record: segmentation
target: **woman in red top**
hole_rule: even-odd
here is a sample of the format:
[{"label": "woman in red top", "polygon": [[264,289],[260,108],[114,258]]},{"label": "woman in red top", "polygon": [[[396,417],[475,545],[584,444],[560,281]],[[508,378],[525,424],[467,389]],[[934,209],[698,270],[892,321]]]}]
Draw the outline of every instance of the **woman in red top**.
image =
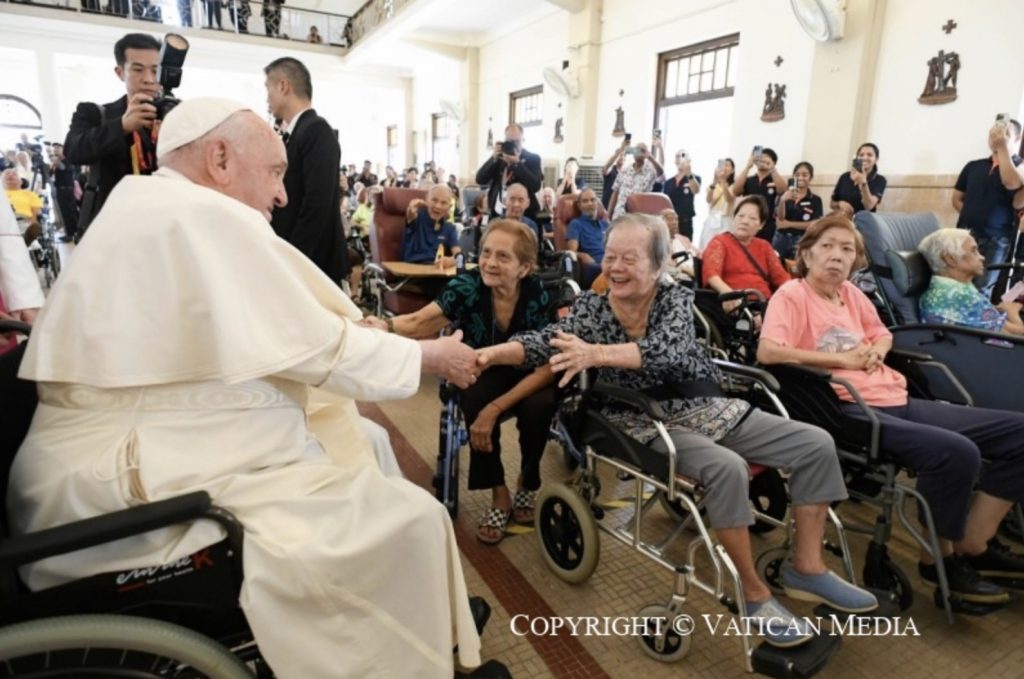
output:
[{"label": "woman in red top", "polygon": [[[745,289],[756,289],[768,299],[774,290],[791,279],[779,258],[768,242],[755,237],[768,220],[769,209],[763,197],[758,195],[744,197],[737,205],[730,230],[713,238],[704,251],[702,259],[702,272],[704,285],[722,293]],[[724,303],[727,311],[739,305],[739,300]]]}]

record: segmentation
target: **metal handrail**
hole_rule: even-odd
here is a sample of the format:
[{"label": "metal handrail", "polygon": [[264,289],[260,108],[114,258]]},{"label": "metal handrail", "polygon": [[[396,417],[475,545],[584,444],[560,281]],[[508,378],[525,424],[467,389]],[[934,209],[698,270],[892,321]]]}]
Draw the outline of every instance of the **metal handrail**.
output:
[{"label": "metal handrail", "polygon": [[278,4],[272,0],[210,0],[211,5],[204,0],[76,0],[0,0],[4,3],[41,7],[79,14],[119,17],[131,22],[143,22],[157,26],[190,27],[208,29],[216,28],[207,24],[210,18],[222,31],[296,41],[307,42],[310,27],[316,26],[325,46],[348,47],[351,16]]}]

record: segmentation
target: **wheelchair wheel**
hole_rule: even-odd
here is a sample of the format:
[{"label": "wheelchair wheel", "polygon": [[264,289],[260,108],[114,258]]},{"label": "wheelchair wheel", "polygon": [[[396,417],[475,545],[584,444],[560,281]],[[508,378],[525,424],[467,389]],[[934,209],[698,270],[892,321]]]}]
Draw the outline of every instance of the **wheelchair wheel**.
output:
[{"label": "wheelchair wheel", "polygon": [[651,604],[640,610],[637,616],[648,619],[648,630],[652,633],[637,636],[639,643],[644,652],[653,659],[666,663],[677,662],[687,655],[692,646],[693,621],[662,604]]},{"label": "wheelchair wheel", "polygon": [[755,563],[755,568],[763,580],[775,595],[780,595],[784,594],[781,569],[784,562],[788,555],[788,550],[785,548],[774,548],[766,551],[759,555]]},{"label": "wheelchair wheel", "polygon": [[546,484],[541,490],[537,503],[535,526],[546,563],[560,579],[573,584],[584,582],[591,576],[597,565],[600,552],[600,542],[596,522],[589,505],[580,495],[563,484]]},{"label": "wheelchair wheel", "polygon": [[254,679],[246,666],[227,649],[211,639],[188,629],[158,620],[118,615],[84,615],[41,619],[0,629],[0,677],[56,678],[61,677],[147,678],[210,679]]},{"label": "wheelchair wheel", "polygon": [[445,506],[453,520],[458,517],[459,473],[459,460],[462,443],[461,412],[454,398],[444,402],[440,416],[437,465],[433,479],[435,490],[435,497]]},{"label": "wheelchair wheel", "polygon": [[[776,469],[768,469],[754,476],[749,485],[749,497],[754,508],[761,513],[780,521],[785,518],[788,508],[789,499],[785,481]],[[753,534],[763,534],[774,530],[776,526],[763,521],[757,521],[749,528]]]},{"label": "wheelchair wheel", "polygon": [[885,547],[877,545],[872,542],[869,546],[862,575],[864,586],[888,591],[895,596],[901,611],[908,610],[913,602],[913,590],[909,579],[903,570],[891,560]]}]

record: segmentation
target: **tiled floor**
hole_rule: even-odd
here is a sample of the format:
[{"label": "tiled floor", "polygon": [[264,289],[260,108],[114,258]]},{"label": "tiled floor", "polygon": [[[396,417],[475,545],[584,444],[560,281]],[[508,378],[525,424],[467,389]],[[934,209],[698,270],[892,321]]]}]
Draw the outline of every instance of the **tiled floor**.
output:
[{"label": "tiled floor", "polygon": [[[701,615],[708,614],[711,625],[726,609],[707,594],[692,590],[684,612],[698,620],[690,653],[678,663],[664,664],[646,656],[633,636],[521,634],[524,620],[556,616],[630,617],[649,603],[666,603],[672,588],[672,573],[604,534],[601,538],[599,563],[593,575],[581,585],[565,584],[546,566],[534,531],[507,537],[498,547],[484,546],[475,539],[475,522],[489,503],[489,493],[465,491],[468,450],[463,449],[461,469],[463,480],[459,515],[455,523],[469,590],[487,597],[494,611],[483,637],[484,655],[505,661],[517,679],[537,677],[629,677],[736,677],[744,675],[740,641],[724,633],[728,615],[715,634]],[[1016,596],[1006,609],[982,618],[959,616],[954,626],[947,623],[942,612],[931,604],[931,591],[915,577],[916,549],[902,530],[897,529],[889,551],[911,577],[916,603],[901,617],[901,631],[912,621],[920,636],[846,636],[839,652],[819,677],[899,677],[903,679],[958,677],[1024,677],[1024,644],[1020,643],[1024,609],[1024,597]],[[362,407],[363,413],[387,427],[406,477],[429,489],[436,456],[439,405],[436,382],[427,380],[413,400]],[[503,424],[503,458],[509,483],[514,483],[519,461],[514,422]],[[541,474],[546,484],[571,479],[558,447],[550,443]],[[632,484],[617,481],[612,473],[603,474],[601,500],[624,498],[632,494]],[[666,531],[672,524],[661,507],[651,510],[645,538],[654,539],[656,530]],[[839,513],[848,519],[871,522],[873,514],[867,507],[846,502]],[[778,530],[753,539],[755,556],[782,541]],[[850,538],[859,575],[867,537],[855,533]],[[602,522],[623,521],[630,509],[607,513]],[[810,606],[783,599],[794,611],[813,616]],[[678,560],[686,554],[681,548],[670,548],[668,554]]]}]

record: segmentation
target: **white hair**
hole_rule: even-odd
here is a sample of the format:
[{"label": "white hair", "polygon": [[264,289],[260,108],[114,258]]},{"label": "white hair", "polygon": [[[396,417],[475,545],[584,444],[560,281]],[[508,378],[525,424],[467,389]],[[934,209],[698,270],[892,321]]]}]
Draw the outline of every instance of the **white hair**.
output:
[{"label": "white hair", "polygon": [[650,236],[648,247],[648,255],[654,268],[658,271],[659,275],[664,271],[669,261],[671,249],[670,243],[671,239],[667,225],[661,217],[639,213],[623,213],[611,223],[605,234],[605,245],[609,241],[611,234],[616,228],[624,226],[637,226]]},{"label": "white hair", "polygon": [[968,231],[956,228],[941,228],[927,236],[920,242],[917,248],[927,261],[933,273],[940,274],[950,268],[946,256],[955,262],[964,256],[964,244],[971,235]]}]

